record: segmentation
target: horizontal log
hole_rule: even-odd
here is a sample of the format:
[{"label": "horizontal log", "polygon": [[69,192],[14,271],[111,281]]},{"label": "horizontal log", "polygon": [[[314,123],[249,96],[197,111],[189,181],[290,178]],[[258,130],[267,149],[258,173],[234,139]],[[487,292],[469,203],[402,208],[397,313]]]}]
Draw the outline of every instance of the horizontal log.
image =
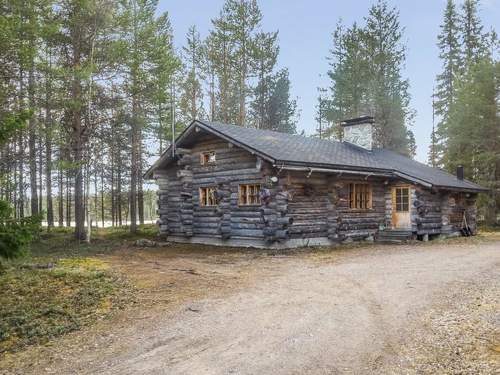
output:
[{"label": "horizontal log", "polygon": [[236,236],[247,237],[251,237],[262,238],[263,236],[263,231],[259,229],[260,230],[254,229],[240,229],[232,228],[231,232],[233,237]]},{"label": "horizontal log", "polygon": [[264,236],[274,236],[276,232],[276,229],[274,228],[264,228],[262,232]]},{"label": "horizontal log", "polygon": [[289,236],[289,231],[285,229],[286,230],[277,230],[275,233],[275,238],[280,239],[287,239]]},{"label": "horizontal log", "polygon": [[294,222],[294,218],[292,217],[281,217],[276,219],[276,224],[281,225],[292,225]]}]

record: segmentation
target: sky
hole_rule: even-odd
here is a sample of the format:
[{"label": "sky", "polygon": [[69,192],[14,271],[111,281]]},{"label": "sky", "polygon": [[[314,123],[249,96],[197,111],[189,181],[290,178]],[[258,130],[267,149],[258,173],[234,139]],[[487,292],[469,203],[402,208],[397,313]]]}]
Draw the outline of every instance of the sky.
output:
[{"label": "sky", "polygon": [[[329,85],[325,75],[329,67],[326,57],[332,45],[332,33],[338,20],[342,19],[345,24],[356,22],[361,23],[369,8],[376,0],[258,0],[263,16],[262,27],[264,31],[279,31],[280,54],[277,67],[288,67],[292,84],[291,95],[296,98],[300,114],[297,131],[305,130],[305,134],[313,134],[317,125],[314,119],[318,93],[317,88]],[[415,135],[417,146],[416,160],[426,162],[432,126],[432,94],[436,76],[441,69],[436,42],[446,0],[402,0],[388,2],[399,9],[401,25],[405,28],[405,41],[408,49],[406,65],[402,75],[410,80],[411,107],[417,111],[412,129]],[[212,27],[210,20],[218,16],[224,2],[223,0],[160,0],[159,10],[168,12],[173,27],[175,47],[180,49],[185,42],[185,36],[190,25],[196,25],[202,37],[206,36]],[[481,0],[480,15],[486,30],[493,27],[500,33],[500,0]]]}]

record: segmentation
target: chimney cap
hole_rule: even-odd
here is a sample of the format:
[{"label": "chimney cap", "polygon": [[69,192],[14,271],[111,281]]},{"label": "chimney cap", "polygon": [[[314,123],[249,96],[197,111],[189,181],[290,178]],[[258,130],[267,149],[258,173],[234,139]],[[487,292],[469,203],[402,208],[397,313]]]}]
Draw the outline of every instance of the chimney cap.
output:
[{"label": "chimney cap", "polygon": [[348,119],[341,121],[340,125],[344,127],[344,126],[348,126],[368,123],[373,124],[374,122],[374,117],[372,116],[365,115],[356,118]]}]

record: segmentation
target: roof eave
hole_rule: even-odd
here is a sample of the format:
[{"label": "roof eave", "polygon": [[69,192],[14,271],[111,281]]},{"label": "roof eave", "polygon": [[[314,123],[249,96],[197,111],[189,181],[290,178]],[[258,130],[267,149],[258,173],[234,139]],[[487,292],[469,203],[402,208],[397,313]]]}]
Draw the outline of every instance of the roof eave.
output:
[{"label": "roof eave", "polygon": [[443,190],[455,191],[459,192],[478,193],[487,193],[490,189],[485,188],[478,186],[477,188],[469,187],[446,186],[442,185],[438,185],[434,186],[438,189]]},{"label": "roof eave", "polygon": [[381,168],[366,167],[353,165],[343,164],[331,164],[308,162],[301,162],[286,160],[276,160],[273,165],[274,166],[279,168],[281,166],[296,166],[310,168],[340,169],[345,170],[354,170],[362,172],[387,173],[392,173],[393,171],[391,169]]}]

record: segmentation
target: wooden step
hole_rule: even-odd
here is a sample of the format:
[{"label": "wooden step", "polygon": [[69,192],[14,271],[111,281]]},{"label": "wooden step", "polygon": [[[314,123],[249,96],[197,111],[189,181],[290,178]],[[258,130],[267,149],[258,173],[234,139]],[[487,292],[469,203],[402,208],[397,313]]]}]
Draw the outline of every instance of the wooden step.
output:
[{"label": "wooden step", "polygon": [[389,230],[380,231],[377,236],[376,240],[377,242],[392,243],[401,243],[406,242],[412,239],[413,235],[411,231],[403,229],[387,229]]}]

